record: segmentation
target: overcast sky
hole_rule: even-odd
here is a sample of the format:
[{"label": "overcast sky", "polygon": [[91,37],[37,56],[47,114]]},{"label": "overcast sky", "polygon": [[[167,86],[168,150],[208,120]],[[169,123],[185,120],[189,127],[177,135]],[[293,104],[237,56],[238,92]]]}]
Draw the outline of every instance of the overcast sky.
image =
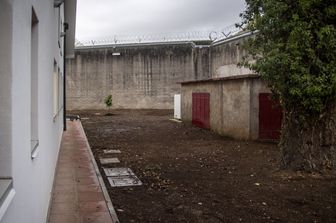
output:
[{"label": "overcast sky", "polygon": [[239,13],[244,10],[245,4],[245,0],[77,0],[77,21],[76,36],[79,40],[92,39],[96,39],[118,35],[130,35],[152,33],[161,33],[212,30],[217,30],[233,24],[239,21]]}]

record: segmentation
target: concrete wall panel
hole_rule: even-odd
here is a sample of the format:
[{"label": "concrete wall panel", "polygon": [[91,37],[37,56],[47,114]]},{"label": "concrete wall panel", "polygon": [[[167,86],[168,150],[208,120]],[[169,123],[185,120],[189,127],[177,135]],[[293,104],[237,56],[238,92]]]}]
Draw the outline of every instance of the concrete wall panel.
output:
[{"label": "concrete wall panel", "polygon": [[[113,108],[143,108],[172,109],[174,94],[180,94],[180,86],[179,82],[189,80],[209,78],[209,50],[207,47],[201,48],[195,48],[192,43],[177,44],[171,43],[171,44],[123,46],[104,48],[76,49],[75,58],[67,60],[68,73],[67,80],[67,89],[68,109],[100,109],[105,108],[103,101],[108,94],[113,94]],[[120,53],[120,56],[113,56],[113,53]]]},{"label": "concrete wall panel", "polygon": [[[67,64],[69,70],[67,79],[68,109],[100,109],[104,108],[103,99],[109,94],[113,94],[114,108],[142,108],[173,109],[173,95],[181,92],[178,82],[207,79],[215,77],[223,77],[252,74],[251,70],[236,66],[246,54],[243,45],[246,39],[251,37],[249,35],[243,36],[206,46],[189,43],[139,44],[124,46],[108,46],[80,48],[76,50],[74,59],[68,59]],[[113,56],[113,53],[117,53],[121,56]]]},{"label": "concrete wall panel", "polygon": [[265,83],[258,78],[253,77],[253,78],[246,77],[237,79],[202,82],[195,82],[182,84],[182,120],[191,123],[192,119],[192,93],[197,92],[205,92],[210,93],[210,129],[220,134],[238,139],[248,140],[249,139],[254,140],[258,139],[259,123],[259,100],[258,102],[259,93],[266,93],[270,92]]},{"label": "concrete wall panel", "polygon": [[210,128],[216,132],[220,132],[222,127],[221,122],[222,117],[221,114],[221,109],[219,101],[221,101],[221,85],[214,83],[204,83],[200,84],[193,84],[183,85],[182,90],[182,120],[191,123],[192,119],[192,93],[210,93]]},{"label": "concrete wall panel", "polygon": [[238,63],[242,61],[243,57],[247,55],[247,53],[243,46],[248,37],[239,38],[212,45],[210,49],[210,55],[211,59],[210,64],[210,70],[213,77],[225,77],[241,75],[245,75],[252,74],[251,70],[246,68],[237,66]]},{"label": "concrete wall panel", "polygon": [[222,87],[223,94],[222,101],[220,101],[222,108],[222,127],[221,134],[229,136],[233,136],[240,139],[249,139],[250,125],[249,121],[250,119],[250,88],[251,84],[250,80],[244,79],[234,80],[226,81],[221,83]]}]

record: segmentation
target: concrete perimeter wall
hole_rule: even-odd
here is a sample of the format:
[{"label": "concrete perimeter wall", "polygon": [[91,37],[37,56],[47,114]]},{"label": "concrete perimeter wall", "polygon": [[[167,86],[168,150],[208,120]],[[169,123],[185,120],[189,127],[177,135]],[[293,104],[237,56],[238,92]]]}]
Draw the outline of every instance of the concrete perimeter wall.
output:
[{"label": "concrete perimeter wall", "polygon": [[250,75],[248,76],[244,76],[232,78],[230,77],[219,80],[212,80],[201,82],[193,82],[182,84],[182,120],[186,122],[192,122],[192,93],[210,93],[210,128],[214,131],[222,135],[228,136],[239,139],[249,139],[253,140],[258,139],[259,127],[259,102],[258,97],[260,92],[270,92],[257,75]]},{"label": "concrete perimeter wall", "polygon": [[67,66],[68,70],[67,77],[67,109],[100,109],[105,108],[104,99],[109,94],[113,94],[113,108],[128,108],[139,109],[143,108],[166,109],[173,109],[173,98],[174,94],[180,93],[180,82],[188,80],[194,80],[210,78],[209,69],[209,47],[197,47],[192,43],[168,43],[166,44],[144,44],[140,45],[96,47],[76,49],[74,59],[67,59]]},{"label": "concrete perimeter wall", "polygon": [[245,50],[243,46],[246,40],[252,36],[249,32],[241,35],[212,44],[210,48],[210,63],[209,68],[213,78],[227,77],[231,76],[244,75],[248,75],[254,73],[250,69],[242,67],[237,66],[238,63],[242,62],[243,58],[247,55],[247,51]]},{"label": "concrete perimeter wall", "polygon": [[181,93],[181,87],[180,82],[253,74],[251,70],[236,66],[247,53],[243,47],[245,41],[253,35],[246,33],[224,40],[212,43],[211,45],[199,45],[189,42],[182,42],[154,44],[113,45],[107,46],[85,47],[77,48],[74,59],[67,59],[67,66],[68,70],[67,79],[67,104],[69,110],[78,109],[100,109],[105,108],[103,101],[107,95],[113,94],[113,108],[138,108],[173,109],[173,95]]}]

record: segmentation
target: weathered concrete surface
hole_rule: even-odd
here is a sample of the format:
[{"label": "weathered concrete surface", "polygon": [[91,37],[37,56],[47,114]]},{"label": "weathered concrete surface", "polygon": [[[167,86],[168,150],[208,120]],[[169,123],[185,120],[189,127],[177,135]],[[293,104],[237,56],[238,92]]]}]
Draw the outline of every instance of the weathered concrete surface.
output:
[{"label": "weathered concrete surface", "polygon": [[107,95],[113,94],[113,108],[132,108],[173,109],[173,98],[174,94],[180,94],[181,90],[179,82],[194,80],[208,79],[214,77],[227,77],[231,76],[252,74],[251,70],[236,66],[246,54],[243,45],[247,38],[251,38],[251,35],[243,35],[208,45],[196,45],[192,43],[139,44],[120,46],[106,46],[77,49],[75,53],[75,59],[67,59],[67,67],[68,71],[67,80],[67,103],[68,109],[100,109],[105,108],[103,101]]},{"label": "weathered concrete surface", "polygon": [[228,136],[239,139],[258,139],[259,125],[259,102],[258,97],[260,92],[269,92],[269,91],[265,84],[255,75],[232,78],[224,78],[217,80],[212,80],[200,82],[191,82],[182,84],[182,120],[186,122],[192,122],[192,93],[199,92],[210,93],[210,128],[214,131],[222,135]]},{"label": "weathered concrete surface", "polygon": [[[113,108],[137,108],[169,109],[173,108],[173,98],[174,94],[180,93],[180,81],[209,78],[209,47],[195,48],[195,45],[191,43],[171,43],[169,44],[145,45],[122,46],[99,48],[76,49],[75,58],[67,60],[67,103],[68,109],[98,109],[105,108],[103,101],[107,95],[113,94]],[[113,53],[120,53],[120,56],[113,55]]]},{"label": "weathered concrete surface", "polygon": [[253,38],[253,34],[246,33],[235,37],[212,44],[209,49],[209,72],[212,77],[208,80],[186,82],[182,84],[182,120],[188,122],[192,122],[192,93],[199,92],[210,93],[210,128],[217,133],[239,139],[249,139],[254,140],[258,139],[259,133],[259,93],[269,93],[270,91],[262,80],[249,69],[237,66],[247,54],[243,47],[245,41],[249,38]]},{"label": "weathered concrete surface", "polygon": [[215,43],[210,47],[210,59],[211,57],[210,66],[210,72],[212,75],[212,77],[223,77],[252,74],[253,72],[249,69],[242,67],[237,66],[238,63],[242,62],[243,57],[247,55],[247,51],[245,50],[243,46],[246,40],[252,36],[244,34],[240,36],[230,39]]},{"label": "weathered concrete surface", "polygon": [[217,124],[222,122],[221,121],[222,118],[221,113],[220,103],[219,103],[222,99],[221,89],[221,85],[214,82],[206,82],[204,83],[182,84],[182,92],[181,97],[182,103],[181,109],[182,117],[182,121],[192,122],[192,93],[196,93],[200,92],[201,93],[205,92],[210,94],[210,126],[214,131],[219,132],[221,131],[221,125]]}]

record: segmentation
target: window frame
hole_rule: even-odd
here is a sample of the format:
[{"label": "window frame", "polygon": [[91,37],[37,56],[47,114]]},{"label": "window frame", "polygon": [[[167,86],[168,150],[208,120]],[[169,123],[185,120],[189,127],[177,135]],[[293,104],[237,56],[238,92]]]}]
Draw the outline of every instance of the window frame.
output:
[{"label": "window frame", "polygon": [[63,105],[63,78],[64,78],[58,65],[56,61],[57,60],[54,60],[53,77],[53,122],[55,122],[57,117],[58,117],[62,110],[64,106]]}]

